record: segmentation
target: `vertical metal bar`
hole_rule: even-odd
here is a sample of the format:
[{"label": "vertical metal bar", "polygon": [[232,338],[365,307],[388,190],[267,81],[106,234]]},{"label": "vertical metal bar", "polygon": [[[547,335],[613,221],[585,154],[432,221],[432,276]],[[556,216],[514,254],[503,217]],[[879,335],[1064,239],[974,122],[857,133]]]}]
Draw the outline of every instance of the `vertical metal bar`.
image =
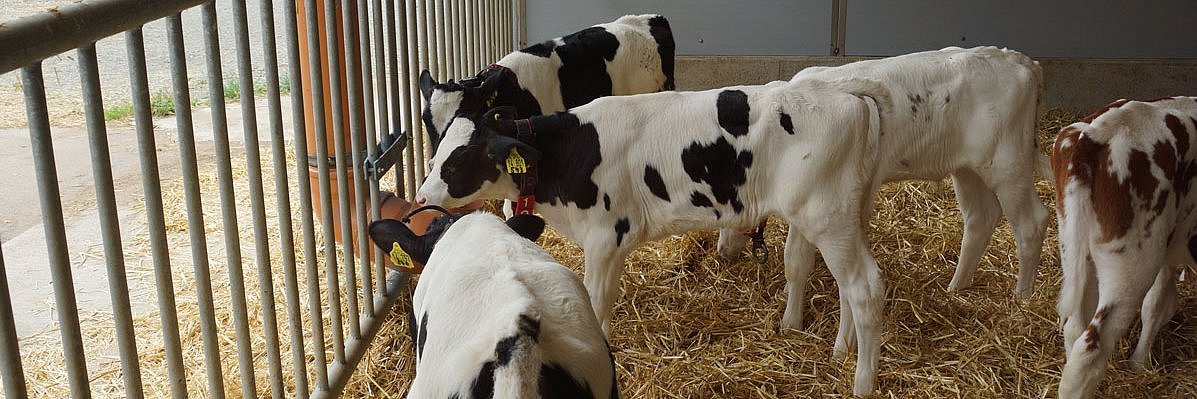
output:
[{"label": "vertical metal bar", "polygon": [[[333,79],[333,93],[338,93],[339,76],[345,76],[342,94],[332,96],[337,105],[333,110],[335,116],[340,109],[341,118],[333,118],[340,121],[349,119],[349,132],[334,133],[334,143],[336,170],[338,181],[341,238],[345,277],[344,284],[349,320],[349,336],[356,339],[361,337],[356,269],[353,210],[351,206],[363,199],[356,188],[361,166],[355,167],[351,174],[348,163],[353,159],[353,165],[360,165],[361,154],[355,152],[346,140],[346,133],[351,137],[350,142],[358,140],[362,131],[360,116],[359,70],[357,56],[359,50],[356,44],[356,5],[353,1],[345,2],[337,1],[327,3],[326,10],[332,10],[334,3],[341,8],[342,24],[341,48],[343,52],[345,72],[337,74],[331,72],[338,69],[330,67],[330,75]],[[335,45],[337,40],[330,38],[329,43]],[[330,47],[330,54],[336,51],[335,47]],[[364,217],[364,211],[356,215]]]},{"label": "vertical metal bar", "polygon": [[846,14],[847,0],[832,0],[832,14],[830,55],[837,56],[844,56],[846,51],[845,45],[846,31]]},{"label": "vertical metal bar", "polygon": [[474,64],[470,63],[469,50],[469,22],[467,4],[471,1],[465,0],[458,0],[458,21],[459,37],[457,43],[459,49],[458,56],[458,61],[461,65],[462,71],[461,77],[466,77],[473,76],[477,70]]},{"label": "vertical metal bar", "polygon": [[[205,46],[205,54],[208,61],[208,82],[213,122],[215,148],[222,209],[222,214],[232,307],[238,352],[238,365],[240,370],[241,388],[243,396],[252,397],[257,393],[253,373],[253,358],[250,344],[243,267],[235,198],[232,184],[231,161],[227,124],[226,106],[223,97],[222,86],[223,78],[220,59],[220,50],[215,1],[202,5],[202,17]],[[246,143],[247,146],[257,143]]]},{"label": "vertical metal bar", "polygon": [[[331,183],[329,179],[327,144],[327,138],[324,131],[318,131],[316,135],[317,155],[320,178],[319,184],[323,218],[325,246],[324,250],[326,288],[328,292],[334,360],[338,365],[345,362],[344,330],[342,325],[338,270],[331,197]],[[341,110],[340,77],[336,13],[333,0],[324,0],[325,47],[327,51],[329,71],[326,75],[329,82],[330,89],[327,98],[331,103],[331,116],[334,141],[343,136],[343,116]],[[309,54],[319,54],[319,40],[311,40],[317,47]],[[322,75],[313,74],[314,85],[323,83],[317,79]],[[338,153],[337,160],[341,159],[339,149],[335,149]],[[345,204],[346,198],[342,196],[341,204]]]},{"label": "vertical metal bar", "polygon": [[277,326],[277,314],[274,297],[269,243],[266,239],[269,235],[266,227],[265,204],[261,165],[260,149],[255,102],[255,89],[250,50],[246,3],[241,1],[232,1],[235,48],[237,54],[239,85],[241,89],[240,99],[245,152],[252,217],[260,304],[260,314],[266,348],[270,386],[273,397],[281,397],[284,393],[282,384],[281,359]]},{"label": "vertical metal bar", "polygon": [[[271,87],[278,88],[278,69],[273,16],[271,0],[262,0],[263,49],[266,65],[269,103],[271,118],[271,136],[275,175],[277,206],[281,240],[280,247],[283,262],[284,290],[287,303],[287,315],[291,339],[290,344],[296,398],[307,399],[309,392],[303,336],[303,323],[301,314],[292,226],[290,198],[283,133],[280,98],[277,90],[271,91]],[[294,0],[283,0],[283,39],[288,51],[288,64],[294,135],[293,141],[297,161],[296,178],[298,183],[303,235],[305,246],[305,261],[310,271],[314,269],[315,256],[309,182],[305,177],[307,169],[305,159],[307,152],[301,73],[296,32],[297,19]],[[318,314],[313,319],[314,323],[321,325]],[[322,358],[319,365],[325,364]],[[322,344],[315,348],[324,348]],[[315,293],[318,300],[318,289]]]},{"label": "vertical metal bar", "polygon": [[126,272],[116,205],[109,146],[105,124],[96,50],[94,43],[78,49],[78,61],[86,121],[89,137],[93,175],[99,219],[103,241],[109,287],[126,398],[140,398],[144,396],[138,358]]},{"label": "vertical metal bar", "polygon": [[500,26],[500,35],[501,51],[504,53],[510,52],[511,47],[512,47],[510,34],[512,27],[509,11],[510,11],[510,0],[500,0],[499,4]]},{"label": "vertical metal bar", "polygon": [[[392,37],[396,35],[393,28],[389,29],[392,34],[384,36],[384,19],[388,19],[383,13],[382,0],[372,0],[374,61],[375,61],[375,86],[376,99],[374,106],[376,113],[376,134],[382,137],[382,145],[389,147],[390,119],[388,113],[388,79],[386,66],[388,42],[383,37]],[[385,294],[385,281],[386,271],[380,251],[374,251],[375,278],[375,290],[380,294]],[[379,210],[381,207],[379,187],[379,180],[370,178],[372,209]],[[378,146],[367,143],[371,158],[376,155]],[[380,219],[380,212],[372,211],[370,216],[374,220]],[[391,74],[390,79],[394,80],[399,77]],[[394,0],[387,3],[394,4]]]},{"label": "vertical metal bar", "polygon": [[454,0],[440,0],[439,3],[441,12],[439,26],[442,30],[443,38],[442,43],[444,55],[441,59],[444,64],[445,74],[445,80],[452,79],[457,79],[460,75],[457,74],[456,68],[453,62],[453,56],[456,45],[453,38],[453,34],[455,27],[452,20]]},{"label": "vertical metal bar", "polygon": [[180,12],[168,17],[168,35],[171,64],[182,180],[188,217],[188,226],[195,279],[208,390],[208,395],[219,398],[224,396],[224,388],[220,348],[217,338],[213,293],[202,204],[200,199],[199,176],[188,82],[187,65],[183,36],[182,18]]},{"label": "vertical metal bar", "polygon": [[[371,51],[371,29],[372,25],[369,14],[370,2],[366,0],[359,0],[357,10],[359,49],[359,55],[361,74],[360,84],[361,92],[360,96],[365,125],[363,134],[357,136],[361,144],[354,147],[354,152],[360,159],[368,150],[368,155],[373,155],[378,142],[373,87],[373,73]],[[360,178],[354,180],[358,192],[357,209],[358,253],[360,265],[359,272],[363,301],[363,313],[374,314],[373,301],[368,300],[374,296],[372,281],[372,247],[368,236],[367,223],[378,218],[372,215],[367,217],[366,204],[370,204],[371,214],[376,214],[379,206],[379,194],[377,180],[370,178],[364,166],[364,160],[359,159],[355,164],[355,170]]]},{"label": "vertical metal bar", "polygon": [[469,71],[477,71],[482,67],[477,55],[476,36],[478,31],[477,26],[476,11],[477,9],[475,1],[464,1],[463,23],[465,31],[464,32],[463,46],[465,51],[465,61]]},{"label": "vertical metal bar", "polygon": [[[435,23],[430,5],[433,0],[421,0],[424,7],[418,19],[421,49],[420,54],[421,60],[420,65],[429,70],[433,76],[437,76],[435,57],[435,29],[430,25]],[[418,120],[416,124],[421,127],[412,133],[413,138],[409,160],[412,171],[411,177],[407,183],[410,191],[409,196],[414,197],[414,192],[417,188],[417,181],[422,179],[425,175],[424,154],[424,139],[425,135],[422,130],[422,123]],[[418,107],[412,115],[418,118],[422,111]]]},{"label": "vertical metal bar", "polygon": [[435,46],[436,50],[435,55],[436,74],[438,81],[445,82],[451,77],[446,63],[448,46],[446,36],[446,31],[448,23],[445,18],[445,0],[433,0],[433,14],[430,20],[435,36]]},{"label": "vertical metal bar", "polygon": [[461,17],[463,4],[463,0],[451,0],[452,16],[451,14],[452,22],[450,26],[452,29],[452,37],[451,42],[453,53],[451,61],[454,67],[454,74],[456,78],[460,79],[468,76],[465,70],[465,60],[463,56],[464,41],[462,39],[464,28]]},{"label": "vertical metal bar", "polygon": [[516,4],[515,8],[516,18],[516,48],[518,49],[526,47],[528,45],[527,41],[526,10],[526,0],[515,0]]},{"label": "vertical metal bar", "polygon": [[485,21],[484,34],[484,47],[488,54],[488,59],[494,60],[498,60],[500,56],[499,55],[495,48],[495,43],[494,34],[496,29],[493,11],[493,1],[483,1],[483,13]]},{"label": "vertical metal bar", "polygon": [[[313,352],[316,378],[316,389],[327,391],[329,387],[320,291],[312,204],[310,178],[304,178],[310,174],[310,164],[299,160],[296,164],[296,171],[305,254],[304,256]],[[302,79],[297,14],[295,7],[299,2],[283,1],[288,20],[286,24],[292,82],[292,93],[303,93],[303,85],[310,85],[313,117],[312,131],[320,144],[325,133],[323,90],[321,76],[317,13],[314,0],[305,0],[303,4],[308,61],[311,80],[306,82]],[[292,103],[294,132],[293,145],[296,157],[306,157],[309,152],[307,145],[307,129],[305,124],[303,96],[292,94]],[[326,175],[321,174],[322,186],[327,187]],[[328,235],[329,227],[325,227],[326,243]],[[318,164],[325,165],[324,159],[319,159]]]},{"label": "vertical metal bar", "polygon": [[31,138],[31,143],[37,175],[46,241],[61,335],[71,394],[73,398],[91,398],[82,342],[72,274],[69,261],[63,216],[45,95],[41,65],[39,61],[22,69],[22,84],[24,88],[27,115]]},{"label": "vertical metal bar", "polygon": [[[410,50],[408,44],[415,35],[409,33],[409,26],[414,28],[416,24],[408,21],[409,16],[414,18],[414,0],[388,0],[387,23],[389,35],[387,35],[388,62],[391,71],[389,75],[390,109],[394,122],[394,129],[411,134],[415,132],[412,130],[411,93],[418,92],[408,87],[416,81],[410,67],[410,58],[416,56],[414,51]],[[414,190],[409,189],[405,182],[411,174],[411,168],[403,162],[398,162],[395,172],[396,195],[411,200],[414,195]],[[407,146],[404,154],[411,154],[411,146]]]},{"label": "vertical metal bar", "polygon": [[421,6],[419,19],[420,29],[423,36],[421,37],[422,51],[421,55],[422,59],[421,65],[430,72],[432,77],[439,79],[440,77],[435,65],[436,53],[435,30],[434,24],[436,24],[435,13],[435,0],[421,0]]},{"label": "vertical metal bar", "polygon": [[18,340],[15,327],[15,322],[7,276],[5,270],[2,246],[0,244],[0,377],[3,381],[3,386],[7,397],[14,399],[24,399],[28,397],[24,372],[22,365]]},{"label": "vertical metal bar", "polygon": [[186,397],[186,375],[183,367],[171,267],[166,237],[162,197],[152,117],[149,108],[149,95],[143,37],[141,27],[125,33],[135,123],[138,140],[144,197],[157,291],[172,395],[177,398]]}]

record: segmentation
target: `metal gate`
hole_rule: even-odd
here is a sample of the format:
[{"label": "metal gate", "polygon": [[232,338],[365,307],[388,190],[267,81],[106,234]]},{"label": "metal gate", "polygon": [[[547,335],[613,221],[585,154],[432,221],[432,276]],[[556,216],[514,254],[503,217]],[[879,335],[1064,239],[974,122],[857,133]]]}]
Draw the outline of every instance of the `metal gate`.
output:
[{"label": "metal gate", "polygon": [[[7,236],[0,247],[0,371],[4,397],[220,397],[239,391],[243,397],[338,397],[407,282],[407,275],[387,270],[362,231],[370,219],[379,218],[380,185],[409,197],[425,170],[423,134],[404,134],[421,131],[417,71],[427,68],[441,81],[468,76],[521,44],[523,21],[521,0],[279,0],[257,0],[253,10],[242,0],[89,0],[0,25],[0,75],[20,73],[46,253],[22,254],[26,247]],[[42,60],[60,55],[76,58],[95,204],[65,207],[58,167],[85,159],[84,154],[55,152],[57,125],[52,127]],[[105,121],[106,88],[124,79],[100,74],[113,61],[95,43],[110,36],[124,40],[131,125]],[[140,187],[114,176],[114,158],[135,153]],[[42,315],[14,312],[13,297],[24,301],[43,292],[51,311]],[[49,325],[37,332],[18,335],[18,326],[32,317],[44,317]],[[93,295],[102,290],[104,309],[80,308],[77,295]],[[45,267],[53,287],[40,287],[14,267],[35,275]],[[0,194],[35,190],[32,180],[0,187]],[[229,87],[240,88],[238,109],[225,108]],[[154,118],[155,107],[172,105],[174,121]],[[169,76],[169,91],[151,93],[158,74]],[[96,228],[71,219],[83,213],[99,220]],[[163,33],[161,43],[146,41],[151,28]],[[76,279],[93,265],[103,273]],[[235,65],[221,57],[231,46]],[[189,65],[188,56],[202,60],[202,65]],[[96,251],[78,245],[93,241]],[[188,66],[204,71],[190,76]]]}]

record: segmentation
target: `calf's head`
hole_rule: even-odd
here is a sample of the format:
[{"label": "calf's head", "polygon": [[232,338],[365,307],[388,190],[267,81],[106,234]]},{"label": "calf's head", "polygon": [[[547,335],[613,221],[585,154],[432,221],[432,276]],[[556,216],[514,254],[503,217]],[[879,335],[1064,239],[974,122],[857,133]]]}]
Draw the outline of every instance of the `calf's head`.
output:
[{"label": "calf's head", "polygon": [[437,83],[427,69],[420,74],[419,85],[424,101],[422,116],[425,128],[428,133],[434,154],[447,129],[457,115],[479,115],[489,109],[488,103],[492,102],[496,96],[501,76],[497,73],[489,73],[485,70],[476,76],[457,82],[450,80],[444,83]]},{"label": "calf's head", "polygon": [[438,205],[450,208],[462,206],[479,199],[517,199],[518,188],[508,172],[507,165],[510,158],[517,157],[528,163],[540,160],[541,153],[529,143],[522,142],[516,138],[514,123],[510,120],[516,111],[510,107],[499,107],[480,116],[460,114],[451,120],[440,144],[432,159],[427,178],[418,190],[416,202],[421,205]]},{"label": "calf's head", "polygon": [[[446,215],[438,217],[432,221],[423,235],[419,235],[413,232],[402,222],[391,219],[383,219],[370,223],[369,232],[371,238],[379,248],[388,253],[394,252],[396,245],[415,262],[421,264],[427,263],[434,249],[448,230],[456,225],[466,226],[479,220],[478,218],[496,217],[482,212],[478,212],[473,214],[457,217]],[[543,219],[534,215],[517,215],[506,221],[506,225],[516,234],[533,241],[537,240],[543,232],[545,225]],[[463,243],[463,250],[467,250],[478,243]]]}]

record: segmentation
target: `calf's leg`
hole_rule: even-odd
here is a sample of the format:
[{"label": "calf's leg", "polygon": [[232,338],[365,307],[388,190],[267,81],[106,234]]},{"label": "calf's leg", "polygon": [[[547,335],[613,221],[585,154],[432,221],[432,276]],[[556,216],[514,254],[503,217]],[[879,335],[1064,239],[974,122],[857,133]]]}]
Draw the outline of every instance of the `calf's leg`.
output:
[{"label": "calf's leg", "polygon": [[1172,269],[1168,267],[1162,267],[1157,275],[1155,281],[1145,297],[1141,310],[1141,332],[1136,346],[1130,358],[1132,367],[1137,370],[1143,370],[1150,365],[1151,346],[1162,327],[1175,313],[1177,293]]},{"label": "calf's leg", "polygon": [[970,287],[980,258],[991,239],[1001,215],[1001,208],[996,196],[975,173],[969,170],[960,170],[952,174],[953,185],[965,225],[960,252],[955,272],[948,288],[950,292]]},{"label": "calf's leg", "polygon": [[[1083,333],[1072,345],[1062,376],[1059,391],[1059,398],[1088,398],[1093,396],[1098,384],[1104,376],[1109,357],[1134,320],[1147,292],[1157,277],[1156,271],[1163,267],[1159,259],[1140,264],[1141,260],[1153,258],[1137,251],[1128,251],[1120,256],[1095,250],[1093,256],[1099,285],[1098,305]],[[1150,265],[1145,268],[1132,266],[1143,264]]]},{"label": "calf's leg", "polygon": [[[595,239],[584,247],[585,262],[583,283],[589,294],[591,305],[606,337],[610,337],[612,313],[613,306],[620,293],[620,281],[623,271],[626,252],[615,246],[614,239]],[[629,243],[624,241],[625,247],[634,247]]]},{"label": "calf's leg", "polygon": [[1036,194],[1028,172],[1022,179],[1016,174],[1005,180],[990,185],[999,199],[1003,212],[1013,228],[1015,236],[1019,261],[1019,273],[1014,295],[1020,299],[1028,299],[1032,295],[1047,223],[1050,213]]},{"label": "calf's leg", "polygon": [[[877,374],[880,346],[881,311],[884,297],[884,283],[878,266],[863,238],[863,232],[855,225],[839,227],[851,231],[833,235],[839,237],[820,237],[816,243],[837,282],[840,287],[841,303],[841,333],[848,331],[844,325],[847,317],[851,317],[851,325],[854,330],[857,343],[857,367],[854,383],[854,394],[863,395],[872,391]],[[835,352],[846,351],[842,346],[850,344],[849,338],[840,336],[837,340]]]},{"label": "calf's leg", "polygon": [[802,234],[800,230],[792,225],[788,231],[783,254],[785,270],[786,284],[785,288],[787,295],[786,307],[781,320],[781,329],[801,329],[803,325],[804,295],[810,273],[815,262],[815,247]]}]

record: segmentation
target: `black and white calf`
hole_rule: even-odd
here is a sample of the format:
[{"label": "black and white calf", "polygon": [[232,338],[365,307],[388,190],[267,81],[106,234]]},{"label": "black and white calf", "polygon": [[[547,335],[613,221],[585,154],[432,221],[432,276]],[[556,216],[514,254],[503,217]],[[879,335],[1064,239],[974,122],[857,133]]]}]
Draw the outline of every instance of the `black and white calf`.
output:
[{"label": "black and white calf", "polygon": [[433,221],[424,236],[416,236],[402,223],[392,220],[377,221],[370,225],[370,236],[387,253],[397,246],[415,261],[426,265],[413,296],[416,350],[416,376],[406,397],[413,398],[617,398],[614,367],[608,346],[582,286],[574,272],[559,264],[533,241],[543,232],[544,221],[533,215],[520,215],[505,223],[492,214],[473,213],[454,221],[445,215]]},{"label": "black and white calf", "polygon": [[[1038,151],[1035,126],[1042,79],[1039,65],[1019,52],[992,47],[950,48],[853,63],[837,67],[810,67],[799,72],[792,80],[836,80],[854,76],[882,81],[892,96],[892,103],[881,111],[882,144],[874,183],[914,179],[938,180],[951,175],[965,226],[957,268],[947,288],[951,291],[969,287],[978,263],[1003,213],[1014,229],[1020,266],[1015,295],[1026,299],[1032,292],[1049,213],[1034,191],[1035,173],[1050,176],[1048,158]],[[797,269],[799,285],[787,285],[790,306],[783,318],[783,326],[797,328],[802,325],[802,308],[805,283],[814,262],[814,248],[800,232],[791,228],[786,244],[794,240],[795,253],[786,255],[787,269]],[[720,239],[720,252],[737,253],[744,247],[744,237],[724,231]]]},{"label": "black and white calf", "polygon": [[513,106],[520,118],[563,111],[603,96],[648,93],[674,89],[674,57],[675,45],[669,23],[662,15],[626,15],[612,22],[601,24],[510,53],[472,78],[438,84],[426,70],[422,72],[419,82],[425,105],[422,117],[434,152],[447,125],[458,114],[479,115],[494,107]]},{"label": "black and white calf", "polygon": [[[874,183],[881,134],[876,103],[888,103],[888,90],[875,80],[847,79],[834,82],[779,82],[698,92],[669,92],[600,98],[566,112],[515,121],[463,116],[455,118],[434,158],[430,175],[418,191],[416,202],[454,207],[482,198],[516,199],[519,189],[504,165],[512,150],[540,169],[534,191],[537,209],[560,233],[581,244],[585,251],[585,283],[604,332],[610,333],[611,311],[617,295],[626,255],[642,243],[676,233],[700,229],[747,226],[769,215],[781,216],[821,251],[840,286],[842,319],[855,327],[853,338],[836,342],[836,353],[843,354],[859,340],[855,392],[862,394],[872,390],[879,353],[879,322],[884,291],[882,277],[865,239],[861,223]],[[517,140],[517,131],[534,136]],[[795,274],[787,265],[787,279]]]},{"label": "black and white calf", "polygon": [[1162,326],[1171,318],[1177,305],[1174,265],[1193,264],[1197,254],[1197,193],[1192,191],[1197,180],[1197,97],[1176,97],[1147,102],[1121,100],[1059,131],[1053,150],[1052,164],[1056,179],[1061,265],[1064,276],[1058,304],[1067,359],[1059,389],[1059,398],[1092,397],[1105,372],[1107,360],[1134,320],[1137,312],[1141,312],[1142,329],[1130,361],[1137,370],[1149,365],[1152,342]]}]

